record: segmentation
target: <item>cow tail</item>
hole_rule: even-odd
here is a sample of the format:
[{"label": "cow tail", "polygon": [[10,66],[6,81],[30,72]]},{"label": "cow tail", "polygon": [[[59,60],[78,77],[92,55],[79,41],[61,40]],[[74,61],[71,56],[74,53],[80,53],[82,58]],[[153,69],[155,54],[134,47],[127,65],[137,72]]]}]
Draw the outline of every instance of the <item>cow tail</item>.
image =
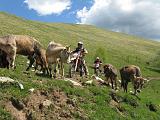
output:
[{"label": "cow tail", "polygon": [[123,73],[123,69],[120,69],[121,82],[121,88],[125,87],[124,86],[124,78]]},{"label": "cow tail", "polygon": [[39,56],[41,56],[41,54],[40,50],[41,46],[39,42],[38,41],[34,41],[33,47],[34,51],[35,54]]}]

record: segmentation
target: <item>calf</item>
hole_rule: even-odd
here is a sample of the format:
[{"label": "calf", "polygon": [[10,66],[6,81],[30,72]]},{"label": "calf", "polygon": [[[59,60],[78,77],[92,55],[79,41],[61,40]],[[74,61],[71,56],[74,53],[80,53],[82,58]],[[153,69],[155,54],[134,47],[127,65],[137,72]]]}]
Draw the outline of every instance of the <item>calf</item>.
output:
[{"label": "calf", "polygon": [[43,74],[46,74],[46,71],[49,75],[48,66],[48,65],[46,57],[46,50],[42,48],[43,49],[38,50],[40,51],[36,53],[39,55],[35,55],[35,63],[36,61],[35,68],[35,72],[37,69],[39,65],[41,67],[41,71],[43,71]]},{"label": "calf", "polygon": [[110,79],[112,87],[112,89],[117,89],[117,70],[114,66],[110,64],[108,64],[104,65],[103,69],[104,67],[104,72],[106,79],[106,80],[108,83],[109,85],[109,81],[108,80]]},{"label": "calf", "polygon": [[137,77],[135,76],[133,81],[134,93],[136,95],[138,91],[139,93],[142,88],[144,84],[145,80],[143,77]]}]

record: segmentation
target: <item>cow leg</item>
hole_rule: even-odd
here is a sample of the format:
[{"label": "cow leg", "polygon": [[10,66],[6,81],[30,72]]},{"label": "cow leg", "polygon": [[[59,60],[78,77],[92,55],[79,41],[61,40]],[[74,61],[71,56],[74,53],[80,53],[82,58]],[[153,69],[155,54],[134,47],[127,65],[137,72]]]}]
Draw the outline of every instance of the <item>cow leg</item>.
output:
[{"label": "cow leg", "polygon": [[49,75],[52,79],[53,74],[52,76],[52,64],[48,64],[48,69]]},{"label": "cow leg", "polygon": [[135,85],[134,90],[134,95],[138,94],[137,93],[137,89]]},{"label": "cow leg", "polygon": [[48,73],[47,69],[48,71],[47,67],[48,69],[47,65],[47,61],[42,58],[44,57],[41,57],[40,62],[41,62],[40,67],[41,65],[41,70],[43,73],[43,75],[46,75],[46,71]]},{"label": "cow leg", "polygon": [[57,63],[55,63],[54,66],[54,76],[52,77],[56,78],[57,71],[56,66],[57,68]]},{"label": "cow leg", "polygon": [[35,69],[35,73],[38,67],[38,64],[36,62],[35,68],[34,66]]},{"label": "cow leg", "polygon": [[16,67],[15,64],[16,52],[16,47],[12,47],[12,49],[11,47],[12,51],[10,55],[10,64],[11,68],[15,68]]},{"label": "cow leg", "polygon": [[124,90],[127,94],[127,88],[128,84],[127,80],[124,84]]},{"label": "cow leg", "polygon": [[122,88],[125,93],[125,88],[124,79],[122,79],[121,82],[121,90]]},{"label": "cow leg", "polygon": [[62,76],[60,77],[64,78],[64,66],[62,62],[61,63],[61,74]]},{"label": "cow leg", "polygon": [[49,75],[49,71],[48,64],[46,68],[45,66],[45,73],[46,75],[46,71],[48,76]]},{"label": "cow leg", "polygon": [[109,85],[109,77],[106,76],[105,79],[106,77],[105,81],[108,87]]},{"label": "cow leg", "polygon": [[117,89],[117,77],[114,77],[115,89],[116,91]]},{"label": "cow leg", "polygon": [[30,61],[29,65],[26,70],[27,71],[30,69],[35,61],[36,60],[32,57],[34,56],[28,56],[28,58]]},{"label": "cow leg", "polygon": [[140,83],[139,87],[139,91],[140,93],[143,87],[143,83]]},{"label": "cow leg", "polygon": [[127,92],[127,88],[128,84],[127,80],[123,79],[121,81],[121,88],[123,88],[124,92]]},{"label": "cow leg", "polygon": [[3,67],[3,61],[1,53],[0,56],[0,67]]},{"label": "cow leg", "polygon": [[7,57],[6,58],[9,64],[9,66],[8,66],[10,70],[11,64],[11,59],[7,54]]},{"label": "cow leg", "polygon": [[114,89],[113,82],[113,78],[111,76],[110,80],[111,80],[112,89]]},{"label": "cow leg", "polygon": [[16,54],[16,52],[13,56],[13,58],[11,62],[12,64],[12,68],[16,68],[15,62]]},{"label": "cow leg", "polygon": [[7,55],[8,54],[4,53],[0,50],[0,67],[5,68],[7,67],[9,70],[9,64],[7,59]]},{"label": "cow leg", "polygon": [[137,94],[138,84],[134,83],[134,94],[136,95]]},{"label": "cow leg", "polygon": [[121,89],[124,88],[124,81],[125,80],[121,79]]},{"label": "cow leg", "polygon": [[43,75],[49,75],[49,72],[48,67],[41,65],[41,70],[43,73]]},{"label": "cow leg", "polygon": [[[48,74],[47,68],[46,65],[40,65],[41,67],[41,71],[42,71],[44,75]],[[46,74],[46,72],[47,72],[47,73]]]},{"label": "cow leg", "polygon": [[85,74],[86,75],[88,76],[89,75],[88,68],[86,64],[84,59],[83,58],[82,62]]},{"label": "cow leg", "polygon": [[144,88],[143,87],[143,83],[140,84],[140,89]]},{"label": "cow leg", "polygon": [[43,65],[39,65],[41,66],[41,70],[43,73],[43,75],[46,75],[46,69]]},{"label": "cow leg", "polygon": [[[137,94],[137,91],[140,92],[140,83],[138,82],[137,83],[134,83],[134,93],[135,95]],[[138,90],[139,90],[139,91]]]},{"label": "cow leg", "polygon": [[11,68],[15,68],[15,61],[16,55],[16,51],[12,51],[14,52],[11,54],[10,53],[10,58],[8,58],[10,62],[10,66]]},{"label": "cow leg", "polygon": [[42,65],[38,65],[37,62],[35,66],[34,65],[35,73],[39,66],[40,66],[39,70],[41,73],[41,70],[44,74],[44,70]]},{"label": "cow leg", "polygon": [[48,63],[46,59],[44,61],[44,65],[45,73],[46,75],[46,71],[49,76],[49,74]]},{"label": "cow leg", "polygon": [[11,68],[9,67],[14,68],[15,56],[16,55],[7,55],[7,57],[6,58],[9,64],[9,66],[8,64],[9,69]]},{"label": "cow leg", "polygon": [[61,64],[60,66],[59,62],[57,62],[56,71],[58,75],[60,74]]},{"label": "cow leg", "polygon": [[45,71],[46,69],[48,76],[49,74],[48,63],[46,61],[45,67]]}]

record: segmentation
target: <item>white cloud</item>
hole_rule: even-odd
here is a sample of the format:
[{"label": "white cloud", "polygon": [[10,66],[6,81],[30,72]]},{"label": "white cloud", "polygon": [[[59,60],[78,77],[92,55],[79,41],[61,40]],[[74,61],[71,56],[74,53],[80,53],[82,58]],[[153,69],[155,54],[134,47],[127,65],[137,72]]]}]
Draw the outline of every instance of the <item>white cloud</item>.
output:
[{"label": "white cloud", "polygon": [[89,8],[85,7],[77,12],[77,17],[79,21],[79,23],[84,24],[88,24],[95,25],[101,27],[110,29],[115,31],[124,32],[126,33],[140,36],[153,39],[160,39],[160,2],[157,2],[157,0],[94,0],[94,1],[93,5]]},{"label": "white cloud", "polygon": [[44,15],[59,14],[60,14],[65,10],[66,10],[70,9],[71,5],[71,0],[26,0],[23,2],[27,4],[29,9],[31,10],[31,9],[35,10],[38,14],[43,16]]}]

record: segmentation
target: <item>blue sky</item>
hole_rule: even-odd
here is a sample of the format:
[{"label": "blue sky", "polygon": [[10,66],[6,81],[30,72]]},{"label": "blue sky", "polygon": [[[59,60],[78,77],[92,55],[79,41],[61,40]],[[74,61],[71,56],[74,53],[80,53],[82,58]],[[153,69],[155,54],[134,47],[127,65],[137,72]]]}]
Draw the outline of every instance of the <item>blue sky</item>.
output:
[{"label": "blue sky", "polygon": [[4,11],[24,18],[27,19],[46,22],[57,22],[83,24],[87,24],[111,30],[117,32],[121,32],[142,37],[155,40],[160,40],[160,0],[13,0],[0,0],[0,11]]},{"label": "blue sky", "polygon": [[23,2],[25,1],[23,0],[14,0],[14,2],[11,2],[11,0],[1,0],[0,3],[0,11],[4,11],[21,17],[32,20],[47,22],[57,22],[72,23],[76,23],[77,21],[76,15],[76,11],[81,9],[85,6],[90,7],[92,4],[92,0],[76,0],[72,1],[72,7],[68,10],[64,11],[59,15],[60,14],[43,15],[43,16],[38,14],[35,10],[29,10],[27,4]]}]

